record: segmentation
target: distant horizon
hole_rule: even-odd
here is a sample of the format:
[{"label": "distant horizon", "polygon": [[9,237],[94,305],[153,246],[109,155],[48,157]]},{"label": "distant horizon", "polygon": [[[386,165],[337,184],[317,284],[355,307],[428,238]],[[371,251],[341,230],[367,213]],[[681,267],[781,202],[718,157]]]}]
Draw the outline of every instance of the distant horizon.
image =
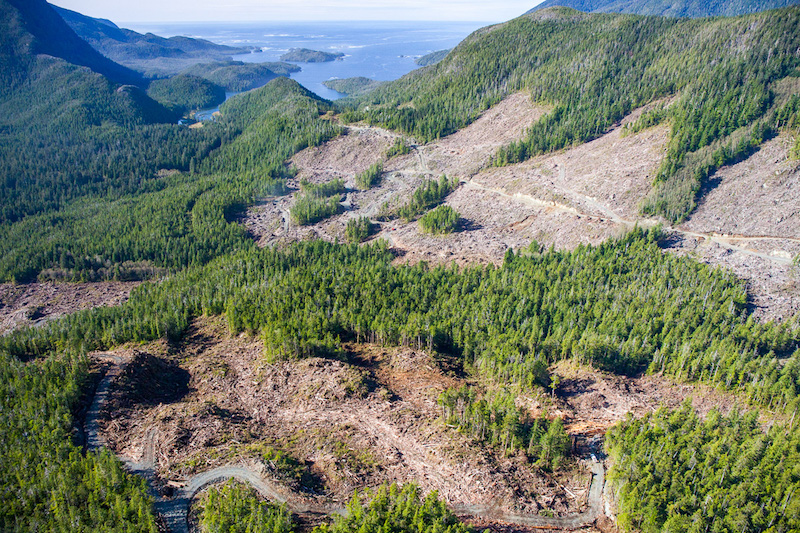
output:
[{"label": "distant horizon", "polygon": [[[389,31],[404,28],[433,35],[463,31],[463,38],[473,32],[496,23],[491,21],[405,20],[273,20],[269,21],[247,20],[239,21],[141,21],[113,22],[120,27],[142,33],[152,33],[162,37],[185,36],[204,39],[221,44],[236,45],[241,43],[229,40],[232,32],[259,29],[281,33],[312,32],[319,30],[341,32],[350,30],[361,31],[368,29]],[[302,46],[314,48],[310,42]]]},{"label": "distant horizon", "polygon": [[327,23],[347,23],[351,22],[366,23],[460,23],[466,24],[473,23],[480,23],[495,24],[506,21],[480,20],[444,19],[355,19],[337,19],[333,20],[319,19],[294,19],[248,20],[122,20],[118,21],[104,17],[92,17],[96,18],[110,20],[117,24],[172,24],[176,25],[187,24],[253,24],[308,23],[312,24]]},{"label": "distant horizon", "polygon": [[306,0],[275,0],[266,5],[258,0],[239,0],[227,5],[220,4],[218,0],[141,0],[132,6],[130,2],[118,0],[55,0],[49,3],[92,17],[106,19],[119,25],[229,23],[294,23],[371,22],[456,22],[489,24],[503,22],[517,17],[539,4],[543,0],[501,0],[490,5],[478,0],[442,0],[435,2],[420,0],[409,0],[403,3],[398,0],[387,0],[363,3],[358,0],[329,0],[323,3]]}]

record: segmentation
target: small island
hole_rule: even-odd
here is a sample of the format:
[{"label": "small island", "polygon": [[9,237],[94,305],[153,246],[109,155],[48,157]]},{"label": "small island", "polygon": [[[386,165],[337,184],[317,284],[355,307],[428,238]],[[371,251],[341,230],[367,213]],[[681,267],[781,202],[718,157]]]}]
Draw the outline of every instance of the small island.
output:
[{"label": "small island", "polygon": [[372,90],[385,83],[385,82],[374,80],[364,77],[350,77],[352,78],[335,79],[324,81],[323,85],[332,90],[351,96],[360,95]]},{"label": "small island", "polygon": [[332,53],[302,48],[293,48],[279,58],[281,61],[285,61],[309,63],[329,62],[342,59],[345,54],[341,53]]}]

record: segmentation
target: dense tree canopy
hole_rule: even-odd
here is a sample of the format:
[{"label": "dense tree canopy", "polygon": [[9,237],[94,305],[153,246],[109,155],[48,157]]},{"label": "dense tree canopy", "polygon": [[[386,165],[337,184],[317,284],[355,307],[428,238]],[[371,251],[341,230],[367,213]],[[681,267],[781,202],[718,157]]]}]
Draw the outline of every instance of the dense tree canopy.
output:
[{"label": "dense tree canopy", "polygon": [[201,533],[291,533],[295,530],[292,518],[285,506],[278,506],[261,500],[255,490],[234,481],[229,481],[220,487],[212,487],[203,496],[200,502],[199,524]]},{"label": "dense tree canopy", "polygon": [[155,100],[179,114],[183,114],[189,111],[212,107],[225,101],[225,89],[203,78],[183,74],[174,77],[152,81],[148,88],[148,95]]},{"label": "dense tree canopy", "polygon": [[391,344],[405,344],[453,353],[461,357],[464,367],[499,381],[531,388],[540,378],[540,364],[571,357],[616,372],[663,371],[680,379],[701,380],[747,393],[754,402],[782,409],[794,409],[798,403],[797,333],[791,321],[783,325],[761,324],[747,316],[745,286],[731,274],[662,252],[655,243],[659,233],[637,231],[623,238],[595,247],[580,247],[573,251],[539,253],[536,245],[526,255],[509,253],[503,267],[430,268],[425,265],[395,267],[384,244],[363,247],[336,245],[319,242],[299,243],[284,251],[249,249],[174,276],[158,284],[143,285],[122,307],[77,313],[41,328],[20,331],[2,339],[0,346],[22,358],[67,346],[101,349],[125,342],[180,335],[193,315],[225,313],[232,331],[260,332],[272,357],[297,357],[340,353],[340,340],[352,339]]},{"label": "dense tree canopy", "polygon": [[356,494],[348,506],[347,516],[335,515],[333,524],[316,527],[313,533],[348,533],[356,531],[360,533],[470,533],[473,529],[459,521],[438,497],[435,491],[422,498],[418,487],[412,484],[407,484],[401,487],[393,484],[388,487],[382,485],[369,499],[369,503],[364,504],[362,495]]},{"label": "dense tree canopy", "polygon": [[688,403],[674,411],[662,410],[638,420],[630,418],[609,431],[606,444],[614,465],[607,479],[619,494],[619,523],[624,529],[648,532],[719,531],[796,531],[800,526],[800,501],[795,493],[800,487],[800,435],[794,427],[777,424],[765,432],[759,425],[756,412],[745,415],[734,412],[729,417],[713,412],[702,420]]},{"label": "dense tree canopy", "polygon": [[0,531],[130,531],[156,533],[157,529],[151,502],[142,479],[125,472],[119,462],[109,451],[84,453],[71,442],[72,415],[87,380],[88,366],[86,358],[71,353],[55,355],[26,364],[0,351],[0,457]]},{"label": "dense tree canopy", "polygon": [[[126,182],[124,177],[97,182],[97,193],[88,193],[91,182],[74,193],[85,197],[65,202],[65,208],[27,217],[16,223],[0,224],[0,279],[26,281],[37,277],[63,279],[126,279],[140,277],[142,273],[181,269],[190,265],[202,264],[223,253],[253,246],[242,227],[234,222],[236,212],[255,198],[286,192],[285,180],[290,174],[283,161],[300,149],[320,143],[337,134],[339,129],[319,116],[329,108],[291,80],[279,77],[263,88],[231,99],[222,106],[223,116],[219,123],[199,130],[180,129],[164,130],[162,126],[134,130],[148,135],[140,141],[165,158],[178,157],[170,149],[183,140],[198,142],[199,153],[184,151],[178,167],[187,171],[163,173],[149,180]],[[131,162],[130,171],[135,175],[148,169],[154,170],[159,161],[145,160],[149,149],[136,149],[142,160]],[[96,145],[89,143],[74,154],[90,161],[97,156],[84,152]],[[221,140],[217,136],[219,132],[241,132]],[[44,187],[41,195],[55,194],[56,187]],[[129,142],[137,136],[118,131]],[[19,163],[12,158],[9,162],[9,172]],[[28,200],[37,202],[38,189]],[[12,188],[7,194],[20,194],[18,188]],[[176,136],[162,137],[163,132],[173,132]],[[115,143],[115,136],[109,136],[109,146]],[[119,188],[103,193],[116,183]],[[123,169],[124,159],[115,163]]]}]

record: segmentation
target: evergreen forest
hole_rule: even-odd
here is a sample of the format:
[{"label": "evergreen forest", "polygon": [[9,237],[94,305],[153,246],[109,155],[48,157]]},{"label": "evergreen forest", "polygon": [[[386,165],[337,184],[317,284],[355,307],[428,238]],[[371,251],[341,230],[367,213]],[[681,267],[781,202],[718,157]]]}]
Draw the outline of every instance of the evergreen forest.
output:
[{"label": "evergreen forest", "polygon": [[370,494],[368,503],[364,502],[362,495],[356,494],[348,505],[346,516],[337,515],[331,525],[322,525],[315,529],[313,533],[348,533],[354,531],[366,533],[471,533],[474,529],[460,522],[438,497],[435,492],[422,496],[418,487],[412,484],[401,486],[393,485],[379,487],[374,494]]},{"label": "evergreen forest", "polygon": [[[794,424],[800,404],[800,316],[779,323],[756,320],[748,303],[747,285],[731,272],[662,251],[662,229],[635,229],[599,245],[559,250],[538,245],[508,251],[501,265],[400,264],[384,240],[367,243],[375,227],[367,216],[347,221],[344,244],[311,240],[261,250],[236,220],[258,199],[288,194],[296,172],[286,161],[296,153],[342,134],[341,121],[363,121],[404,133],[378,163],[354,177],[359,190],[378,185],[386,159],[458,130],[509,94],[524,91],[553,110],[495,155],[492,165],[508,165],[597,138],[637,107],[651,105],[626,133],[666,123],[670,132],[666,154],[641,211],[672,223],[683,220],[696,208],[703,186],[719,167],[744,159],[781,130],[799,130],[797,80],[800,76],[800,7],[791,7],[733,18],[694,19],[581,13],[563,7],[540,11],[474,33],[436,63],[333,105],[286,77],[295,67],[275,63],[264,69],[227,62],[199,65],[176,77],[151,82],[105,58],[79,39],[43,0],[0,0],[0,278],[1,282],[144,280],[122,305],[81,311],[0,336],[0,531],[159,531],[145,480],[129,473],[110,452],[81,449],[79,415],[96,385],[88,352],[161,339],[180,340],[197,316],[223,316],[231,333],[257,337],[263,344],[262,364],[320,357],[351,361],[348,343],[411,347],[445,357],[471,384],[447,389],[438,397],[439,421],[503,456],[520,455],[545,472],[558,472],[569,454],[570,441],[560,417],[532,417],[515,402],[519,394],[555,394],[558,382],[549,374],[553,364],[568,361],[620,376],[659,374],[678,383],[701,384],[736,398],[741,409],[701,416],[688,404],[619,423],[607,433],[608,482],[618,497],[618,525],[626,531],[796,531],[800,529],[800,432]],[[436,495],[409,484],[354,495],[346,516],[337,516],[315,532],[469,532]],[[251,489],[230,483],[207,491],[197,520],[202,531],[295,531],[288,509],[261,501]],[[443,176],[422,182],[404,203],[382,216],[416,221],[424,231],[444,235],[459,228],[459,213],[443,203],[459,181]],[[320,184],[303,180],[290,214],[295,224],[311,224],[342,211],[343,178]],[[193,129],[176,124],[181,115],[269,78],[268,84],[222,102],[218,119]]]}]

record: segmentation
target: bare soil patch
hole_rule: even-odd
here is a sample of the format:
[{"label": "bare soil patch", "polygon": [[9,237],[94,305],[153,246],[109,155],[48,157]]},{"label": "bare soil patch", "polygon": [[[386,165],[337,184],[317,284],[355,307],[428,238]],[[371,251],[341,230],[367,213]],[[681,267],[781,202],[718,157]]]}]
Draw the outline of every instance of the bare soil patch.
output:
[{"label": "bare soil patch", "polygon": [[734,165],[722,168],[711,177],[708,189],[696,210],[682,227],[693,231],[743,235],[800,238],[800,161],[789,159],[789,151],[795,142],[793,136],[785,133],[765,143],[750,158]]},{"label": "bare soil patch", "polygon": [[347,184],[351,187],[355,187],[354,176],[364,171],[383,157],[388,149],[399,135],[384,129],[352,126],[345,129],[345,134],[328,142],[323,146],[306,149],[295,155],[290,161],[299,171],[298,179],[305,178],[315,182],[323,182],[338,178],[345,179]]},{"label": "bare soil patch", "polygon": [[675,236],[669,243],[669,250],[682,255],[689,255],[700,261],[730,269],[747,282],[755,315],[762,319],[785,320],[800,311],[800,273],[792,261],[800,252],[800,162],[789,159],[789,152],[794,141],[791,135],[784,133],[762,145],[751,157],[737,164],[722,168],[711,177],[697,209],[679,229],[689,233]]},{"label": "bare soil patch", "polygon": [[[426,491],[435,490],[452,505],[470,506],[490,504],[499,511],[533,513],[546,509],[558,516],[580,512],[585,505],[591,475],[577,465],[554,477],[532,466],[521,456],[506,457],[480,446],[440,421],[436,400],[443,389],[463,382],[443,372],[427,354],[409,349],[350,345],[351,363],[320,358],[266,365],[258,341],[246,336],[228,336],[222,319],[198,319],[184,340],[174,347],[161,343],[141,347],[120,377],[101,421],[109,448],[137,463],[146,452],[147,440],[155,434],[154,455],[161,484],[179,483],[193,474],[231,463],[261,464],[265,474],[280,480],[293,493],[291,498],[335,504],[346,504],[355,488],[373,487],[386,482],[416,482]],[[266,452],[270,446],[289,452],[312,475],[301,481],[277,470]]]},{"label": "bare soil patch", "polygon": [[425,178],[437,177],[442,174],[464,176],[473,174],[483,167],[498,148],[510,141],[522,137],[526,128],[542,116],[547,110],[531,103],[528,95],[515,94],[486,112],[470,126],[448,137],[424,146],[416,145],[412,139],[405,139],[413,149],[411,154],[395,157],[385,163],[382,184],[367,191],[358,191],[355,186],[355,176],[383,158],[388,149],[400,135],[378,128],[354,125],[347,128],[346,134],[323,145],[302,151],[291,159],[290,164],[298,169],[297,178],[288,184],[297,190],[302,179],[321,184],[341,177],[349,189],[342,202],[346,213],[311,226],[298,227],[290,222],[289,213],[298,193],[294,193],[286,197],[266,200],[250,208],[242,222],[261,246],[272,245],[309,238],[320,238],[331,241],[344,238],[344,229],[349,218],[360,216],[377,217],[385,203],[394,208],[403,204]]},{"label": "bare soil patch", "polygon": [[614,220],[621,218],[630,219],[637,218],[639,201],[648,193],[666,147],[669,131],[665,125],[647,129],[637,134],[624,136],[624,125],[637,119],[643,108],[630,114],[624,121],[596,140],[565,150],[535,158],[517,165],[488,169],[474,178],[486,187],[499,188],[510,194],[519,194],[572,208],[583,214]]},{"label": "bare soil patch", "polygon": [[[482,447],[441,422],[436,398],[446,388],[463,384],[464,379],[441,369],[441,363],[426,353],[406,348],[386,348],[370,345],[347,345],[349,362],[319,358],[270,364],[263,360],[261,342],[246,335],[230,336],[222,318],[198,318],[180,343],[171,345],[163,341],[116,351],[116,355],[130,361],[115,380],[100,423],[106,445],[134,465],[155,461],[158,487],[180,487],[193,475],[226,465],[242,465],[278,482],[277,492],[296,503],[320,506],[343,506],[355,490],[390,482],[417,482],[424,491],[436,490],[447,502],[459,508],[489,507],[492,516],[514,513],[565,516],[585,511],[591,476],[577,463],[554,475],[531,466],[521,454],[508,457]],[[580,452],[601,454],[604,430],[629,415],[640,417],[660,407],[676,407],[688,398],[702,415],[715,408],[726,414],[737,405],[732,396],[699,384],[676,384],[658,375],[631,379],[564,362],[552,369],[562,380],[554,395],[520,396],[519,401],[533,415],[563,416]],[[468,517],[469,522],[496,533],[527,532],[535,529],[484,518]],[[296,461],[294,469],[287,472],[271,448],[283,450]],[[318,522],[318,515],[304,518],[310,524]]]},{"label": "bare soil patch", "polygon": [[[728,415],[735,409],[743,410],[748,407],[735,395],[703,384],[693,383],[679,383],[659,374],[648,375],[632,378],[608,373],[585,366],[577,366],[568,360],[555,365],[553,372],[562,379],[555,393],[554,405],[549,406],[550,412],[565,419],[569,434],[578,436],[580,446],[588,446],[588,450],[600,453],[601,440],[608,428],[630,415],[639,418],[662,407],[675,409],[688,399],[700,416],[705,417],[711,410],[717,410],[723,415]],[[784,419],[784,416],[762,411],[761,423],[765,426]]]},{"label": "bare soil patch", "polygon": [[516,140],[523,138],[527,129],[551,110],[547,107],[534,104],[527,93],[515,93],[488,110],[475,121],[463,129],[453,134],[420,148],[426,171],[435,174],[444,174],[464,179],[476,174],[488,164],[498,148]]},{"label": "bare soil patch", "polygon": [[574,148],[507,167],[483,169],[468,180],[445,201],[460,213],[464,221],[462,231],[443,237],[433,237],[421,233],[416,223],[404,224],[396,221],[385,227],[380,236],[388,239],[392,247],[401,251],[399,262],[424,260],[435,263],[500,263],[508,248],[518,249],[526,247],[534,240],[545,246],[553,245],[558,249],[570,249],[580,244],[598,244],[611,237],[620,235],[633,226],[638,203],[647,193],[666,144],[668,130],[664,127],[651,128],[636,135],[622,136],[623,125],[639,116],[640,109],[607,134],[596,140]]},{"label": "bare soil patch", "polygon": [[[732,241],[738,249],[732,249],[729,244],[725,246],[707,238],[675,234],[666,243],[668,251],[680,255],[687,255],[701,262],[730,269],[738,276],[746,281],[753,314],[757,319],[783,321],[800,312],[800,269],[783,256],[773,254],[775,242],[762,243],[761,253],[752,243],[742,243]],[[783,245],[793,250],[797,249],[795,244],[787,242]]]},{"label": "bare soil patch", "polygon": [[508,248],[518,250],[528,247],[534,240],[546,246],[553,245],[558,249],[570,249],[579,243],[598,244],[612,236],[623,233],[615,223],[600,219],[541,205],[501,192],[479,188],[474,182],[467,182],[448,197],[445,203],[459,212],[462,218],[462,230],[446,236],[428,235],[420,230],[418,222],[405,223],[398,221],[385,225],[382,237],[388,239],[393,248],[399,251],[398,263],[426,261],[432,264],[444,264],[454,262],[461,265],[472,264],[501,263]]},{"label": "bare soil patch", "polygon": [[[580,244],[597,244],[628,231],[635,225],[651,227],[659,221],[638,215],[639,202],[646,196],[663,157],[669,133],[668,126],[657,126],[632,135],[624,135],[624,126],[638,118],[647,107],[635,111],[597,140],[503,168],[486,167],[497,148],[524,135],[525,130],[548,110],[532,104],[526,95],[516,93],[491,109],[470,126],[450,136],[422,146],[411,143],[412,153],[386,161],[382,183],[368,191],[353,190],[353,176],[380,159],[397,135],[377,128],[353,126],[345,136],[299,154],[291,161],[299,170],[299,178],[321,183],[341,176],[351,188],[343,198],[344,213],[311,226],[297,227],[288,220],[296,195],[268,200],[250,209],[243,222],[261,245],[277,245],[309,238],[343,241],[347,220],[365,215],[378,224],[377,238],[385,239],[398,255],[397,263],[425,261],[434,264],[500,264],[507,250],[525,248],[534,240],[546,247],[569,250]],[[683,226],[665,229],[674,234],[665,248],[672,253],[688,254],[709,264],[729,268],[748,282],[753,308],[760,319],[785,319],[800,308],[799,279],[791,260],[800,252],[800,215],[797,185],[800,167],[787,159],[791,139],[785,134],[767,143],[747,161],[721,169],[710,181],[699,208]],[[378,221],[378,216],[403,205],[424,179],[436,178],[442,174],[459,177],[463,184],[444,201],[462,215],[460,230],[448,236],[429,236],[420,231],[417,222]]]},{"label": "bare soil patch", "polygon": [[131,290],[140,284],[138,282],[100,282],[96,283],[35,283],[20,285],[9,283],[0,284],[0,335],[25,326],[34,326],[76,311],[97,307],[118,305],[127,300]]}]

